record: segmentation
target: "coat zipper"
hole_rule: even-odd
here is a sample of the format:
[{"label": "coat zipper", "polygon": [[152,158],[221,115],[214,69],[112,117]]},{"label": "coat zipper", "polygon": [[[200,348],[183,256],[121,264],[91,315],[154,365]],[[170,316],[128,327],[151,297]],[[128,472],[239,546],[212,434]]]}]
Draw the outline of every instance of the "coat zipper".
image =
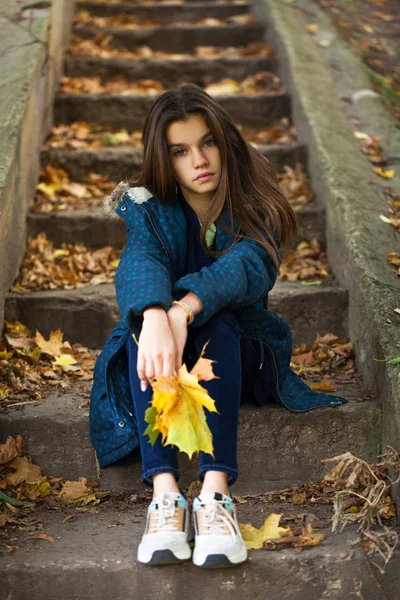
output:
[{"label": "coat zipper", "polygon": [[163,249],[168,258],[169,258],[166,248],[156,228],[148,211],[143,206],[139,204],[138,206],[146,213],[149,219],[151,225],[155,233],[158,238]]}]

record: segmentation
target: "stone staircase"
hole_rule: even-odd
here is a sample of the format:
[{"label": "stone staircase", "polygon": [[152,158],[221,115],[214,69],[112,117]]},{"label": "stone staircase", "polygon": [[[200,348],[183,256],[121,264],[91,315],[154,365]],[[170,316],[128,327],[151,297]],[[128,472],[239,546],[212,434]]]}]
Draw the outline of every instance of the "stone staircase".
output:
[{"label": "stone staircase", "polygon": [[[374,460],[380,449],[380,400],[369,400],[361,380],[357,376],[351,384],[337,383],[337,392],[350,400],[349,404],[340,407],[320,409],[305,413],[295,413],[273,406],[258,408],[244,404],[240,417],[239,467],[240,477],[234,491],[250,493],[275,489],[285,485],[319,477],[323,471],[319,460],[348,450],[368,460]],[[115,466],[99,471],[89,437],[88,408],[77,408],[91,388],[89,383],[78,383],[71,393],[53,392],[40,404],[6,412],[0,425],[0,438],[21,433],[24,439],[24,449],[45,472],[68,478],[83,476],[99,480],[102,488],[134,492],[139,487],[140,465]],[[142,29],[106,28],[103,33],[112,34],[114,46],[131,50],[145,44],[156,50],[190,53],[196,45],[244,46],[251,42],[268,41],[268,25],[263,22],[217,26],[172,24],[177,20],[194,21],[204,18],[222,18],[251,12],[252,8],[247,2],[218,4],[209,0],[201,2],[188,1],[182,4],[147,4],[81,2],[77,6],[98,17],[130,13],[141,19],[164,19],[165,25]],[[20,320],[33,330],[37,329],[44,335],[60,327],[71,343],[79,342],[91,348],[101,348],[111,329],[119,320],[113,285],[98,285],[67,291],[8,293],[5,318],[9,321]],[[99,75],[104,83],[117,75],[131,81],[150,76],[167,87],[173,87],[184,81],[202,85],[228,77],[240,79],[260,71],[280,71],[277,59],[252,57],[232,58],[167,60],[65,56],[65,76],[76,77]],[[270,308],[283,316],[291,326],[295,345],[312,342],[317,334],[330,332],[347,337],[348,292],[336,281],[332,280],[322,285],[310,287],[279,281],[271,294]],[[55,120],[57,125],[85,121],[131,130],[140,128],[154,98],[141,95],[95,94],[80,95],[61,93],[55,98]],[[107,220],[96,210],[29,214],[27,234],[34,236],[43,231],[58,246],[64,242],[82,242],[89,248],[95,249],[108,245],[122,249],[125,239],[123,222]],[[106,148],[97,150],[43,149],[41,156],[42,167],[50,164],[64,169],[72,181],[80,181],[91,171],[105,175],[117,182],[141,163],[141,152],[128,148]],[[247,96],[219,96],[218,100],[237,122],[245,126],[261,127],[290,114],[290,95],[284,92]],[[307,170],[307,148],[300,142],[286,145],[272,145],[259,148],[279,172],[286,165],[304,164]],[[299,240],[316,236],[324,243],[324,209],[322,199],[317,198],[315,205],[298,210]],[[89,24],[73,29],[81,38],[92,38],[100,31]],[[184,461],[184,482],[196,477],[195,465]]]}]

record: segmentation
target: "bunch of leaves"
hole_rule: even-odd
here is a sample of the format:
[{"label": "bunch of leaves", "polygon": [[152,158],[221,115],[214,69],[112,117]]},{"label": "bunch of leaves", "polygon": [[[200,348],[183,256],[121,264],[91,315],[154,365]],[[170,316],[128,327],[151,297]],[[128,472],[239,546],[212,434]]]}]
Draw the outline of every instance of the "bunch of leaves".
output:
[{"label": "bunch of leaves", "polygon": [[91,488],[98,487],[98,482],[88,482],[86,478],[80,476],[79,481],[69,481],[64,478],[43,474],[41,468],[32,462],[32,457],[28,455],[22,456],[22,435],[17,435],[15,439],[9,435],[5,443],[0,443],[0,528],[10,524],[22,525],[20,519],[27,513],[27,509],[35,508],[38,502],[42,501],[50,496],[58,499],[65,504],[78,506],[95,505],[100,503],[100,499],[110,493],[105,491],[101,492]]},{"label": "bunch of leaves", "polygon": [[154,50],[146,45],[137,47],[134,51],[112,46],[114,35],[100,31],[91,38],[85,39],[73,33],[70,46],[66,53],[71,56],[95,56],[106,59],[111,58],[127,58],[161,60],[183,60],[189,58],[201,58],[205,59],[226,58],[250,57],[271,58],[275,56],[274,50],[266,42],[251,42],[245,46],[230,46],[226,47],[210,46],[196,46],[193,52],[189,53],[177,53],[158,50]]},{"label": "bunch of leaves", "polygon": [[292,144],[298,141],[296,130],[289,117],[284,117],[275,121],[271,125],[257,128],[253,127],[248,127],[238,123],[236,125],[243,136],[246,140],[256,147],[275,144],[280,145]]},{"label": "bunch of leaves", "polygon": [[[391,557],[398,542],[398,537],[395,531],[383,525],[382,519],[389,519],[397,515],[389,493],[391,488],[400,482],[400,455],[393,447],[387,446],[378,463],[372,465],[348,452],[332,458],[321,460],[322,463],[336,463],[324,477],[323,481],[334,487],[335,493],[333,505],[334,513],[332,524],[332,531],[343,528],[349,523],[358,523],[365,549],[369,558],[379,556],[383,561],[383,566],[372,561],[382,573]],[[383,527],[383,531],[373,532],[376,525]],[[395,479],[389,477],[389,470],[394,473]]]},{"label": "bunch of leaves", "polygon": [[388,264],[393,265],[396,275],[400,276],[400,253],[394,252],[388,254]]},{"label": "bunch of leaves", "polygon": [[18,404],[22,397],[24,402],[27,398],[38,401],[42,398],[41,392],[49,386],[56,386],[62,389],[70,388],[70,381],[91,381],[93,377],[93,369],[97,354],[78,344],[71,345],[68,341],[63,341],[63,335],[60,329],[51,332],[48,341],[37,331],[34,338],[26,327],[18,321],[13,323],[6,322],[6,331],[0,343],[0,399],[2,407]]},{"label": "bunch of leaves", "polygon": [[359,142],[360,148],[363,154],[365,154],[370,162],[381,167],[389,165],[389,160],[381,144],[381,138],[378,136],[371,136],[363,132],[355,131],[354,136]]},{"label": "bunch of leaves", "polygon": [[283,254],[278,280],[286,280],[290,282],[310,280],[315,280],[319,278],[326,278],[331,276],[331,272],[326,253],[321,251],[320,243],[317,238],[313,238],[310,242],[304,241],[298,244],[295,250],[288,250]]},{"label": "bunch of leaves", "polygon": [[75,28],[83,26],[91,26],[102,29],[107,28],[142,29],[141,28],[166,26],[161,19],[149,19],[141,20],[133,14],[117,14],[110,16],[97,16],[84,9],[80,9],[75,15],[73,19],[73,24]]},{"label": "bunch of leaves", "polygon": [[310,523],[298,533],[292,527],[282,527],[278,525],[282,516],[281,514],[270,513],[263,524],[259,529],[250,524],[239,524],[243,539],[248,549],[259,549],[266,547],[273,550],[285,546],[293,546],[296,553],[300,553],[304,548],[318,545],[322,540],[326,538],[326,534],[322,533],[313,533],[312,525]]},{"label": "bunch of leaves", "polygon": [[85,210],[101,206],[105,196],[110,194],[116,184],[103,175],[94,173],[90,173],[84,178],[83,182],[71,182],[68,177],[67,173],[62,169],[47,165],[40,173],[40,181],[36,188],[37,192],[35,198],[35,202],[31,210],[33,213],[58,211],[67,210]]},{"label": "bunch of leaves", "polygon": [[206,389],[199,384],[199,380],[208,381],[218,377],[213,374],[212,366],[213,360],[202,358],[208,342],[203,347],[200,357],[189,373],[185,364],[180,367],[177,376],[166,377],[162,376],[155,379],[151,384],[153,391],[152,404],[145,412],[145,420],[149,424],[143,435],[149,435],[150,442],[153,446],[159,435],[163,444],[176,446],[180,451],[186,453],[191,460],[193,454],[201,451],[213,455],[212,435],[207,423],[204,408],[211,412],[217,412],[214,401],[209,395]]},{"label": "bunch of leaves", "polygon": [[322,337],[319,333],[314,343],[309,345],[303,344],[295,348],[292,353],[291,368],[300,376],[306,380],[319,380],[319,383],[312,383],[311,386],[314,390],[325,392],[332,392],[337,391],[331,382],[332,378],[342,381],[349,381],[355,376],[354,349],[354,344],[346,341],[331,333],[327,333]]},{"label": "bunch of leaves", "polygon": [[131,13],[121,14],[117,14],[110,16],[95,16],[86,10],[80,9],[74,18],[73,21],[75,27],[90,26],[101,29],[109,28],[136,29],[159,27],[167,28],[184,26],[186,27],[195,26],[212,27],[239,24],[243,25],[257,22],[257,20],[253,15],[246,13],[223,18],[206,17],[193,21],[176,21],[167,23],[159,19],[140,19]]},{"label": "bunch of leaves", "polygon": [[284,166],[283,172],[278,173],[277,175],[280,186],[288,199],[294,210],[299,210],[305,206],[310,206],[314,204],[314,195],[311,186],[310,181],[305,172],[304,167],[301,163],[297,163],[295,169],[287,165]]},{"label": "bunch of leaves", "polygon": [[62,77],[60,84],[59,93],[64,94],[84,95],[95,94],[107,94],[130,95],[135,94],[149,96],[153,96],[161,93],[165,91],[164,87],[160,82],[150,79],[140,79],[136,81],[129,81],[120,76],[116,76],[112,80],[102,83],[100,76],[93,76],[91,77]]},{"label": "bunch of leaves", "polygon": [[87,286],[114,282],[115,272],[118,265],[120,252],[108,246],[91,252],[82,244],[63,243],[60,248],[55,248],[53,243],[48,240],[45,233],[41,233],[35,238],[28,238],[27,247],[21,268],[12,288],[13,292],[23,292],[27,290],[45,290],[64,289],[68,290]]},{"label": "bunch of leaves", "polygon": [[128,146],[131,148],[137,148],[141,147],[142,137],[141,131],[136,130],[130,133],[125,129],[114,130],[111,126],[97,124],[80,121],[68,125],[64,124],[52,127],[48,138],[44,146],[45,149],[49,148],[58,149],[72,149],[76,150],[85,149],[96,149],[102,147],[113,147]]},{"label": "bunch of leaves", "polygon": [[383,191],[386,196],[388,200],[388,210],[389,216],[381,214],[380,219],[385,223],[392,225],[396,230],[400,232],[400,196],[393,192],[393,190],[389,187],[384,187]]},{"label": "bunch of leaves", "polygon": [[250,75],[242,80],[237,80],[230,78],[225,78],[220,81],[208,84],[203,89],[212,96],[239,95],[252,95],[276,93],[280,93],[284,90],[280,79],[277,74],[268,72],[259,72],[253,75]]}]

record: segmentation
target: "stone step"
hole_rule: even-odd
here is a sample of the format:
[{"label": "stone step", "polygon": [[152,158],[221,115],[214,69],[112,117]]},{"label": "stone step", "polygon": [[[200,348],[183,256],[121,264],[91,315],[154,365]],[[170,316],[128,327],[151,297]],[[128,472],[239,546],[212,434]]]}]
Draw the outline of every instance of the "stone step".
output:
[{"label": "stone step", "polygon": [[[241,405],[239,419],[238,461],[240,477],[234,489],[235,493],[257,493],[283,487],[290,483],[319,479],[325,470],[320,460],[348,451],[366,460],[375,461],[380,451],[380,410],[378,400],[365,400],[366,393],[356,377],[353,383],[336,383],[336,393],[350,401],[344,406],[324,407],[301,413],[295,413],[285,408],[270,404],[260,407],[246,401]],[[27,404],[16,409],[11,407],[2,416],[0,424],[0,439],[21,434],[23,438],[23,451],[33,456],[33,462],[40,465],[44,473],[76,480],[80,476],[98,480],[103,489],[134,492],[140,489],[140,463],[128,464],[130,458],[119,462],[124,463],[99,469],[89,435],[89,407],[79,408],[84,402],[91,387],[89,382],[79,382],[68,392],[54,390],[38,404]],[[197,477],[197,459],[189,461],[183,453],[179,459],[183,483],[187,484]]]},{"label": "stone step", "polygon": [[216,82],[228,77],[239,80],[243,79],[250,75],[264,71],[273,72],[277,70],[277,59],[251,57],[213,58],[187,58],[176,60],[139,59],[123,58],[114,58],[106,59],[94,56],[67,56],[64,61],[64,75],[71,77],[91,77],[95,75],[99,76],[103,83],[113,79],[117,74],[128,81],[132,81],[140,79],[147,79],[151,73],[151,78],[170,88],[177,87],[181,82],[192,83],[203,86],[207,83]]},{"label": "stone step", "polygon": [[[147,114],[156,99],[156,96],[103,94],[88,95],[61,94],[55,97],[54,115],[55,124],[68,124],[77,121],[95,122],[102,125],[108,125],[114,128],[141,129]],[[273,93],[248,96],[216,96],[217,100],[236,122],[239,122],[246,126],[266,126],[278,119],[290,115],[291,109],[291,99],[289,93]]]},{"label": "stone step", "polygon": [[[53,167],[61,168],[67,172],[70,180],[77,181],[83,181],[90,172],[99,173],[113,181],[118,181],[135,175],[137,171],[142,165],[143,154],[141,148],[123,147],[105,147],[97,150],[86,149],[82,150],[60,149],[47,149],[41,151],[41,166],[44,167],[50,163]],[[303,143],[257,146],[258,150],[269,159],[275,170],[282,171],[285,164],[295,168],[296,163],[307,164],[307,148]]]},{"label": "stone step", "polygon": [[128,29],[109,27],[100,29],[90,26],[76,26],[72,28],[72,33],[86,39],[95,37],[99,31],[107,35],[113,35],[112,46],[129,50],[133,50],[139,46],[146,45],[155,50],[160,50],[177,53],[193,51],[196,46],[244,46],[252,42],[262,40],[266,29],[265,24],[256,22],[244,25],[232,24],[217,26],[194,25],[190,26],[167,26],[145,27],[138,29]]},{"label": "stone step", "polygon": [[225,18],[232,15],[249,13],[250,9],[250,4],[246,2],[239,4],[228,3],[224,4],[218,4],[209,1],[198,2],[198,1],[179,3],[165,3],[145,4],[122,2],[118,4],[114,3],[84,1],[76,4],[77,10],[85,10],[96,16],[106,17],[118,14],[132,14],[137,18],[141,20],[152,19],[160,19],[167,23],[169,23],[180,20],[191,21],[196,21],[203,18]]},{"label": "stone step", "polygon": [[[32,330],[38,330],[47,337],[51,331],[61,327],[65,337],[70,343],[80,343],[91,348],[102,347],[106,340],[113,326],[119,322],[120,318],[115,296],[115,288],[113,284],[103,284],[71,290],[57,290],[19,293],[11,292],[6,296],[5,311],[5,319],[11,322],[19,320]],[[330,283],[318,286],[304,286],[299,283],[291,283],[278,281],[269,295],[269,309],[282,316],[292,329],[294,346],[313,342],[317,333],[323,334],[329,332],[345,337],[347,333],[347,318],[348,298],[347,291]]]},{"label": "stone step", "polygon": [[[290,547],[277,551],[263,550],[250,550],[248,562],[233,569],[208,569],[207,574],[191,563],[161,567],[146,567],[137,562],[137,548],[145,527],[147,507],[146,497],[139,496],[135,503],[124,496],[103,503],[83,513],[61,505],[51,509],[35,508],[35,517],[44,524],[44,532],[54,538],[53,544],[18,531],[19,549],[11,553],[1,547],[3,597],[12,600],[62,600],[81,599],[89,600],[160,599],[166,596],[174,600],[201,600],[205,598],[225,600],[251,600],[268,598],[272,600],[318,600],[322,599],[341,600],[358,597],[370,600],[396,600],[400,584],[400,552],[397,548],[385,569],[383,584],[378,583],[379,573],[369,562],[361,545],[353,543],[359,536],[356,525],[348,525],[342,532],[333,534],[329,525],[313,532],[328,534],[318,546],[304,549],[300,554]],[[245,523],[252,522],[259,528],[269,512],[273,510],[281,510],[285,516],[294,512],[289,503],[277,507],[249,501],[238,505],[238,521]],[[323,506],[319,505],[307,513],[321,514]],[[327,519],[331,517],[331,509],[326,507]],[[67,523],[62,520],[75,515]],[[362,596],[356,591],[362,589]]]},{"label": "stone step", "polygon": [[[35,237],[42,232],[46,233],[47,238],[53,242],[58,248],[63,243],[83,243],[88,249],[96,249],[106,246],[111,246],[120,250],[126,244],[125,224],[122,219],[114,220],[104,216],[99,208],[91,211],[77,211],[71,212],[63,211],[51,213],[28,213],[27,222],[27,236]],[[309,208],[305,207],[296,212],[296,216],[299,230],[298,241],[309,240],[316,236],[320,241],[323,249],[325,245],[325,212],[321,207]]]}]

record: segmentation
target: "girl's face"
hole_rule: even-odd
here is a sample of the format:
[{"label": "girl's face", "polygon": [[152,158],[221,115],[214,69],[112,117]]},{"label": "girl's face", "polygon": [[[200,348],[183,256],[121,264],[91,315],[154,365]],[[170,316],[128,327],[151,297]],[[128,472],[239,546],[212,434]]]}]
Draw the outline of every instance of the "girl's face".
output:
[{"label": "girl's face", "polygon": [[[183,191],[185,190],[191,195],[203,194],[212,196],[219,183],[221,172],[221,164],[220,153],[213,136],[203,116],[193,114],[185,120],[178,120],[169,125],[167,129],[167,142],[174,174]],[[200,174],[211,173],[207,177],[199,178]]]}]

